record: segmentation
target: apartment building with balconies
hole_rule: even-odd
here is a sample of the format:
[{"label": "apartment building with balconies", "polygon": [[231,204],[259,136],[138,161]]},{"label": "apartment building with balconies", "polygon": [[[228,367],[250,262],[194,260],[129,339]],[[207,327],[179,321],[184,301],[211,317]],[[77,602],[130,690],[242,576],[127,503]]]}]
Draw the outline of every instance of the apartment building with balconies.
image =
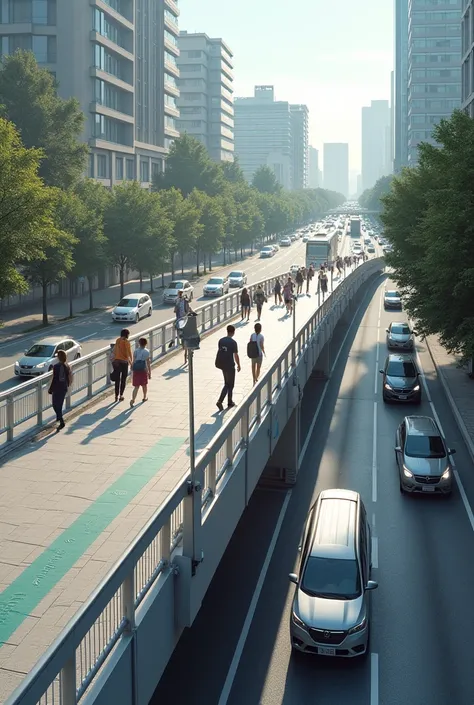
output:
[{"label": "apartment building with balconies", "polygon": [[179,134],[176,128],[178,87],[178,4],[173,0],[25,0],[0,0],[0,44],[2,56],[20,49],[33,51],[39,64],[53,72],[59,84],[59,92],[62,97],[76,96],[86,117],[84,137],[91,149],[88,175],[109,186],[125,180],[139,180],[145,187],[164,167],[164,161],[172,142]]},{"label": "apartment building with balconies", "polygon": [[180,94],[178,105],[180,112],[178,127],[179,131],[188,133],[202,142],[207,149],[212,159],[218,162],[234,160],[234,117],[233,94],[233,53],[221,38],[210,38],[204,33],[190,33],[181,31],[178,41],[180,55],[178,61],[180,76],[178,83]]}]

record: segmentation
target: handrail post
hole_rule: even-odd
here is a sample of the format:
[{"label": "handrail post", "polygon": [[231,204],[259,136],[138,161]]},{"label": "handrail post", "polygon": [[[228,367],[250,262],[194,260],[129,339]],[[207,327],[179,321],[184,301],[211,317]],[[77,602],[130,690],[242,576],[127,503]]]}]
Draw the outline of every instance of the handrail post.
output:
[{"label": "handrail post", "polygon": [[161,556],[162,561],[167,565],[168,565],[170,561],[171,551],[171,515],[166,522],[162,525],[160,532]]},{"label": "handrail post", "polygon": [[125,579],[122,585],[122,615],[126,621],[125,632],[129,634],[134,631],[135,627],[135,583],[134,576],[135,572],[133,569]]},{"label": "handrail post", "polygon": [[7,396],[6,411],[7,433],[7,441],[12,441],[14,436],[14,399],[12,395]]},{"label": "handrail post", "polygon": [[93,360],[88,358],[87,363],[87,380],[88,378],[87,387],[87,395],[90,399],[93,395]]},{"label": "handrail post", "polygon": [[213,455],[208,466],[208,477],[209,489],[211,493],[212,497],[214,497],[216,493],[217,481],[217,470],[216,455]]},{"label": "handrail post", "polygon": [[37,400],[37,424],[42,426],[43,420],[43,384],[41,376],[39,376],[37,382],[36,394]]},{"label": "handrail post", "polygon": [[61,705],[76,705],[77,700],[76,691],[76,664],[75,653],[65,664],[61,670],[60,675],[60,701]]}]

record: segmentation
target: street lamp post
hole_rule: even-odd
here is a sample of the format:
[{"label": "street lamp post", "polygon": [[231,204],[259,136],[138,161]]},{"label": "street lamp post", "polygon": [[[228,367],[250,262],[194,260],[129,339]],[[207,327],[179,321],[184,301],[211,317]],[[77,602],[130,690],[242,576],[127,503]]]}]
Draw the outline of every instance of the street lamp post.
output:
[{"label": "street lamp post", "polygon": [[293,319],[292,323],[293,327],[293,334],[292,355],[292,365],[294,369],[296,366],[296,306],[297,298],[298,297],[294,296],[293,301]]}]

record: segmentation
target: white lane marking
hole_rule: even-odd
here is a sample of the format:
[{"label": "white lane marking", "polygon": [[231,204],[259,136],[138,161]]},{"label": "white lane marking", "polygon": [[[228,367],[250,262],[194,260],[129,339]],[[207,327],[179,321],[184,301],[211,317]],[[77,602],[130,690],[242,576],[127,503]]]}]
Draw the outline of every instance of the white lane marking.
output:
[{"label": "white lane marking", "polygon": [[378,538],[373,536],[372,537],[372,567],[375,569],[379,568],[378,567]]},{"label": "white lane marking", "polygon": [[372,461],[372,501],[375,503],[377,500],[377,403],[378,402],[374,401],[373,426],[373,438]]},{"label": "white lane marking", "polygon": [[4,371],[11,368],[12,367],[14,367],[14,363],[11,364],[2,368],[0,368],[0,372]]},{"label": "white lane marking", "polygon": [[378,391],[379,369],[380,347],[380,340],[379,342],[380,333],[381,315],[383,296],[383,289],[380,294],[377,327],[376,336],[376,365],[375,369],[374,390],[376,396]]},{"label": "white lane marking", "polygon": [[[299,456],[299,464],[301,464],[308,448],[311,438],[315,426],[329,386],[330,385],[326,384],[317,407],[311,424],[307,435]],[[347,339],[353,327],[354,323],[352,323],[347,330],[333,364],[329,373],[329,379],[331,378],[344,348]],[[365,302],[369,292],[367,292],[357,308],[352,320],[355,321],[358,315],[360,310]]]},{"label": "white lane marking", "polygon": [[280,511],[279,517],[266,555],[257,583],[232,660],[227,675],[218,703],[218,705],[226,705],[231,692],[234,681],[240,661],[256,610],[260,596],[281,529],[289,504],[291,496],[291,491],[289,491],[286,496]]},{"label": "white lane marking", "polygon": [[376,516],[374,512],[372,515],[372,529],[375,533],[376,523]]},{"label": "white lane marking", "polygon": [[370,705],[379,705],[379,656],[375,653],[371,653],[370,672]]},{"label": "white lane marking", "polygon": [[102,329],[101,331],[97,331],[81,338],[78,338],[77,341],[80,342],[84,341],[100,333],[102,333]]}]

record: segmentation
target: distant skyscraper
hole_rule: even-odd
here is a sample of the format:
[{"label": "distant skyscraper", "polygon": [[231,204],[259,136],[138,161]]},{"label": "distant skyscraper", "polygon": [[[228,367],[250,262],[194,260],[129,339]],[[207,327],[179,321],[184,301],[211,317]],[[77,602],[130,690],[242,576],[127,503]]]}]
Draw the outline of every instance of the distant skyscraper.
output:
[{"label": "distant skyscraper", "polygon": [[389,136],[390,150],[389,159],[390,173],[393,173],[394,169],[394,124],[395,112],[394,114],[395,106],[395,82],[394,71],[392,71],[390,77],[390,117]]},{"label": "distant skyscraper", "polygon": [[236,98],[234,102],[235,118],[235,153],[246,178],[249,182],[260,166],[267,165],[273,170],[278,181],[286,188],[291,189],[293,182],[292,168],[293,164],[292,153],[293,155],[290,104],[285,101],[275,101],[273,86],[255,86],[254,97]]},{"label": "distant skyscraper", "polygon": [[180,96],[177,102],[181,114],[177,124],[180,133],[186,132],[200,140],[207,148],[211,157],[216,161],[232,161],[234,157],[234,126],[232,52],[222,39],[209,38],[206,34],[181,32],[178,41],[180,55],[178,59]]},{"label": "distant skyscraper", "polygon": [[393,132],[394,150],[394,172],[399,172],[403,166],[408,165],[408,4],[409,0],[395,0],[395,16],[394,20],[395,32],[394,49],[395,47],[394,66]]},{"label": "distant skyscraper", "polygon": [[467,0],[463,11],[462,24],[462,55],[463,59],[462,68],[462,107],[470,116],[474,118],[474,26],[474,4],[473,0]]},{"label": "distant skyscraper", "polygon": [[441,3],[427,5],[425,0],[409,0],[408,32],[409,38],[408,61],[408,161],[410,165],[416,164],[418,157],[418,144],[423,141],[434,143],[432,136],[433,127],[444,117],[449,117],[454,109],[461,107],[461,13],[464,0],[445,0]]},{"label": "distant skyscraper", "polygon": [[360,196],[363,190],[362,187],[362,175],[360,174],[358,174],[357,179],[357,197]]},{"label": "distant skyscraper", "polygon": [[362,107],[362,185],[364,190],[372,188],[378,179],[392,172],[390,161],[390,109],[388,100],[376,100],[371,102],[371,107]]},{"label": "distant skyscraper", "polygon": [[341,193],[347,197],[349,194],[349,148],[347,143],[325,143],[323,146],[323,156],[324,162],[323,166],[324,172],[324,188]]},{"label": "distant skyscraper", "polygon": [[310,145],[309,150],[309,188],[314,189],[322,186],[319,177],[320,172],[319,165],[319,151]]},{"label": "distant skyscraper", "polygon": [[309,169],[309,112],[306,105],[290,105],[292,141],[292,187],[296,190],[301,190],[308,187]]}]

